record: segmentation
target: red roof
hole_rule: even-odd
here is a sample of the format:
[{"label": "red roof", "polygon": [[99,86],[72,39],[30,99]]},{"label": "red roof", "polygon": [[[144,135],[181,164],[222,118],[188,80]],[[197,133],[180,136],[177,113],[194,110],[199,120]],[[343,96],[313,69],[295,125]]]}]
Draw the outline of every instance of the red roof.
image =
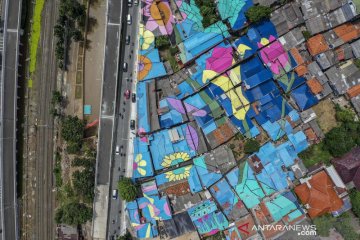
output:
[{"label": "red roof", "polygon": [[321,33],[310,38],[307,42],[307,46],[309,51],[312,56],[314,56],[323,52],[324,52],[329,49],[329,47],[323,35]]},{"label": "red roof", "polygon": [[338,37],[342,39],[345,43],[357,38],[360,34],[359,24],[358,26],[358,24],[346,23],[342,25],[335,28],[334,27],[334,31]]},{"label": "red roof", "polygon": [[341,209],[343,205],[343,202],[338,196],[334,189],[334,185],[327,173],[324,170],[312,176],[311,180],[308,180],[308,184],[304,183],[295,187],[294,191],[298,196],[303,204],[306,204],[310,207],[307,209],[310,217],[313,218],[320,216],[326,213],[330,213],[337,210]]},{"label": "red roof", "polygon": [[349,89],[348,89],[347,93],[350,99],[351,98],[355,97],[359,95],[360,95],[360,85],[355,85],[357,86],[354,86]]},{"label": "red roof", "polygon": [[315,77],[311,79],[306,82],[313,94],[317,94],[323,91],[323,87],[318,80]]}]

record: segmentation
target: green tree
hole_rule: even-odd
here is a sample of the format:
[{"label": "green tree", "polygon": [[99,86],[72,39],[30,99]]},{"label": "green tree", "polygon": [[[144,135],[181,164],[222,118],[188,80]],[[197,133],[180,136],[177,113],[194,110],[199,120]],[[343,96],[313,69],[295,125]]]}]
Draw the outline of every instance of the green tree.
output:
[{"label": "green tree", "polygon": [[246,12],[245,14],[248,20],[253,23],[257,23],[263,20],[271,18],[270,17],[270,15],[272,11],[273,10],[269,7],[264,6],[260,5],[257,5],[250,7]]},{"label": "green tree", "polygon": [[336,116],[335,114],[337,121],[338,121],[346,123],[347,122],[354,122],[355,117],[355,113],[348,109],[344,108],[342,108],[338,105],[336,105]]},{"label": "green tree", "polygon": [[75,171],[72,175],[72,180],[74,188],[74,189],[82,198],[88,202],[92,201],[94,197],[94,187],[95,175],[93,169],[84,169],[86,170],[78,171],[80,170]]},{"label": "green tree", "polygon": [[356,67],[360,69],[360,59],[358,58],[356,59],[354,59],[354,63],[356,66]]},{"label": "green tree", "polygon": [[304,35],[305,40],[307,40],[311,38],[311,33],[308,31],[302,31],[303,37]]},{"label": "green tree", "polygon": [[82,145],[81,141],[77,142],[68,142],[67,145],[66,150],[68,154],[76,154],[80,153]]},{"label": "green tree", "polygon": [[334,128],[328,132],[325,136],[325,143],[324,145],[329,152],[335,157],[337,157],[341,156],[349,151],[355,146],[355,142],[353,138],[349,137],[346,127],[342,125]]},{"label": "green tree", "polygon": [[83,35],[81,31],[77,29],[74,29],[71,33],[71,35],[75,42],[83,41],[84,39]]},{"label": "green tree", "polygon": [[132,182],[130,178],[124,178],[126,177],[119,179],[118,185],[119,195],[121,199],[128,201],[134,201],[137,196],[137,186]]},{"label": "green tree", "polygon": [[80,142],[83,138],[84,130],[85,126],[85,122],[77,117],[71,116],[67,116],[63,119],[61,129],[61,134],[64,140],[68,142],[72,142],[75,143]]},{"label": "green tree", "polygon": [[316,230],[318,235],[326,237],[329,236],[329,230],[332,228],[335,221],[335,219],[331,216],[328,214],[321,216],[314,219],[313,221],[316,226]]},{"label": "green tree", "polygon": [[61,103],[63,101],[63,97],[60,92],[61,91],[53,91],[53,94],[51,102],[53,105],[57,105]]},{"label": "green tree", "polygon": [[350,196],[352,207],[352,209],[354,213],[357,217],[360,217],[360,191],[356,190],[352,190],[354,191],[351,191]]},{"label": "green tree", "polygon": [[205,236],[205,240],[221,240],[225,239],[225,237],[222,231],[217,232],[216,234],[206,237]]},{"label": "green tree", "polygon": [[169,38],[166,36],[158,36],[155,38],[155,42],[156,48],[166,48],[170,46]]},{"label": "green tree", "polygon": [[126,234],[118,237],[117,240],[132,240],[133,239],[130,233],[127,231]]},{"label": "green tree", "polygon": [[248,154],[250,154],[258,151],[260,147],[260,146],[259,142],[254,139],[250,139],[246,141],[244,145],[244,152]]},{"label": "green tree", "polygon": [[64,224],[73,225],[83,224],[85,223],[92,218],[92,209],[82,203],[71,202],[71,203],[66,204],[57,209],[55,215],[55,220],[57,224],[64,223]]},{"label": "green tree", "polygon": [[360,235],[357,233],[355,231],[351,225],[350,219],[350,215],[347,213],[345,213],[343,214],[337,218],[337,220],[334,224],[335,229],[342,235],[344,239],[349,240],[358,240],[360,237]]}]

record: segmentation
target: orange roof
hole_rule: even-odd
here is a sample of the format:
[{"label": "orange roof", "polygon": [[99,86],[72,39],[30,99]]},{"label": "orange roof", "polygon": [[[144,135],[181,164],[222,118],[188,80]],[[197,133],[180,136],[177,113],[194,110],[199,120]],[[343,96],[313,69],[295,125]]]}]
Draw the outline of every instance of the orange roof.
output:
[{"label": "orange roof", "polygon": [[281,222],[278,222],[270,225],[274,225],[274,227],[270,228],[266,228],[263,230],[263,234],[264,234],[266,239],[270,239],[278,235],[282,232],[286,230],[282,227],[276,227],[280,225],[284,226],[285,225]]},{"label": "orange roof", "polygon": [[307,183],[304,183],[295,187],[294,191],[300,199],[303,204],[309,204],[308,213],[311,218],[323,215],[323,214],[338,210],[343,206],[343,201],[339,198],[334,189],[334,185],[328,175],[324,170],[312,176],[308,183],[311,187],[308,186]]},{"label": "orange roof", "polygon": [[305,65],[301,65],[295,68],[296,73],[300,76],[302,76],[306,73],[308,72],[307,66]]},{"label": "orange roof", "polygon": [[303,64],[304,62],[304,61],[298,50],[299,49],[293,48],[291,48],[290,51],[291,54],[295,60],[298,65]]},{"label": "orange roof", "polygon": [[309,87],[311,90],[313,94],[316,94],[320,93],[323,89],[323,87],[318,80],[315,77],[311,79],[306,82]]},{"label": "orange roof", "polygon": [[347,93],[350,99],[351,98],[358,96],[360,93],[360,85],[357,85],[352,87],[349,89],[348,89]]},{"label": "orange roof", "polygon": [[316,140],[317,138],[317,137],[313,129],[311,128],[309,128],[305,130],[305,134],[310,141]]},{"label": "orange roof", "polygon": [[323,35],[321,33],[310,38],[307,42],[307,46],[309,51],[312,56],[314,56],[323,52],[324,52],[329,49],[329,47]]},{"label": "orange roof", "polygon": [[359,25],[355,25],[351,23],[346,23],[342,25],[335,28],[334,27],[334,31],[338,37],[340,37],[344,42],[348,42],[356,38],[360,35],[360,32]]}]

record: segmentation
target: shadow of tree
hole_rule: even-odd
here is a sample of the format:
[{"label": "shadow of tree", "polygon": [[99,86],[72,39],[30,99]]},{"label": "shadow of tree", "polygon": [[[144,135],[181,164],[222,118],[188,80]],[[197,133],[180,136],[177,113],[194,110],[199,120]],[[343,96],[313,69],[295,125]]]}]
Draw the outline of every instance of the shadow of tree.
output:
[{"label": "shadow of tree", "polygon": [[98,25],[97,19],[93,17],[89,16],[88,20],[87,31],[88,33],[92,33]]}]

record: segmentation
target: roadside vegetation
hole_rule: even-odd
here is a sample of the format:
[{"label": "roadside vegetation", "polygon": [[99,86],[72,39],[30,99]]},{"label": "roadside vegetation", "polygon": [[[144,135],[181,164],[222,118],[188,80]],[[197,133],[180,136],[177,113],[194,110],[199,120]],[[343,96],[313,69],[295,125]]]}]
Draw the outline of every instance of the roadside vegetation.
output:
[{"label": "roadside vegetation", "polygon": [[75,154],[80,152],[82,145],[82,141],[84,134],[85,122],[77,117],[69,116],[67,116],[62,118],[61,123],[61,134],[62,138],[66,141],[67,145],[66,151],[70,154]]},{"label": "roadside vegetation", "polygon": [[199,7],[200,11],[200,13],[202,16],[203,17],[202,22],[203,27],[206,28],[211,25],[220,20],[220,19],[217,14],[215,1],[211,0],[195,0],[196,5]]},{"label": "roadside vegetation", "polygon": [[42,13],[45,1],[46,0],[36,0],[35,3],[35,7],[33,15],[31,32],[30,39],[30,59],[29,68],[30,78],[28,84],[29,88],[33,87],[32,86],[32,75],[35,71],[36,68],[37,52],[39,44],[40,37],[41,31],[41,25]]},{"label": "roadside vegetation", "polygon": [[51,105],[51,111],[56,118],[59,129],[60,137],[57,141],[57,150],[55,153],[55,164],[53,172],[55,177],[55,183],[57,192],[56,197],[58,204],[55,215],[55,220],[57,224],[61,223],[71,225],[83,224],[92,219],[92,203],[94,198],[95,178],[96,148],[96,142],[92,139],[84,139],[86,122],[76,117],[63,114],[64,99],[60,92],[54,90]]},{"label": "roadside vegetation", "polygon": [[269,19],[272,11],[273,10],[269,7],[260,5],[256,5],[251,7],[246,11],[245,15],[250,22],[253,23],[257,23],[263,20],[268,19]]},{"label": "roadside vegetation", "polygon": [[355,113],[348,109],[336,106],[336,120],[340,123],[325,134],[324,140],[320,143],[312,146],[298,155],[302,158],[304,163],[306,167],[312,166],[318,163],[330,164],[330,161],[332,158],[341,156],[348,152],[354,147],[360,144],[360,122],[355,121]]},{"label": "roadside vegetation", "polygon": [[132,201],[136,199],[137,195],[138,192],[137,187],[132,181],[130,178],[122,177],[118,182],[118,187],[119,195],[121,199],[130,202],[128,201]]},{"label": "roadside vegetation", "polygon": [[126,234],[123,235],[118,237],[117,240],[132,240],[133,239],[130,233],[127,231]]},{"label": "roadside vegetation", "polygon": [[56,43],[55,54],[57,58],[58,62],[59,68],[66,69],[66,59],[68,54],[68,50],[72,40],[76,42],[84,40],[83,33],[85,27],[86,17],[86,9],[85,5],[81,4],[76,0],[60,0],[59,17],[56,24],[54,28],[54,34],[57,40]]},{"label": "roadside vegetation", "polygon": [[83,224],[84,223],[92,218],[92,209],[90,208],[86,205],[82,203],[79,203],[73,202],[64,205],[59,208],[56,212],[55,217],[55,221],[58,223],[63,223],[74,226],[79,224]]}]

